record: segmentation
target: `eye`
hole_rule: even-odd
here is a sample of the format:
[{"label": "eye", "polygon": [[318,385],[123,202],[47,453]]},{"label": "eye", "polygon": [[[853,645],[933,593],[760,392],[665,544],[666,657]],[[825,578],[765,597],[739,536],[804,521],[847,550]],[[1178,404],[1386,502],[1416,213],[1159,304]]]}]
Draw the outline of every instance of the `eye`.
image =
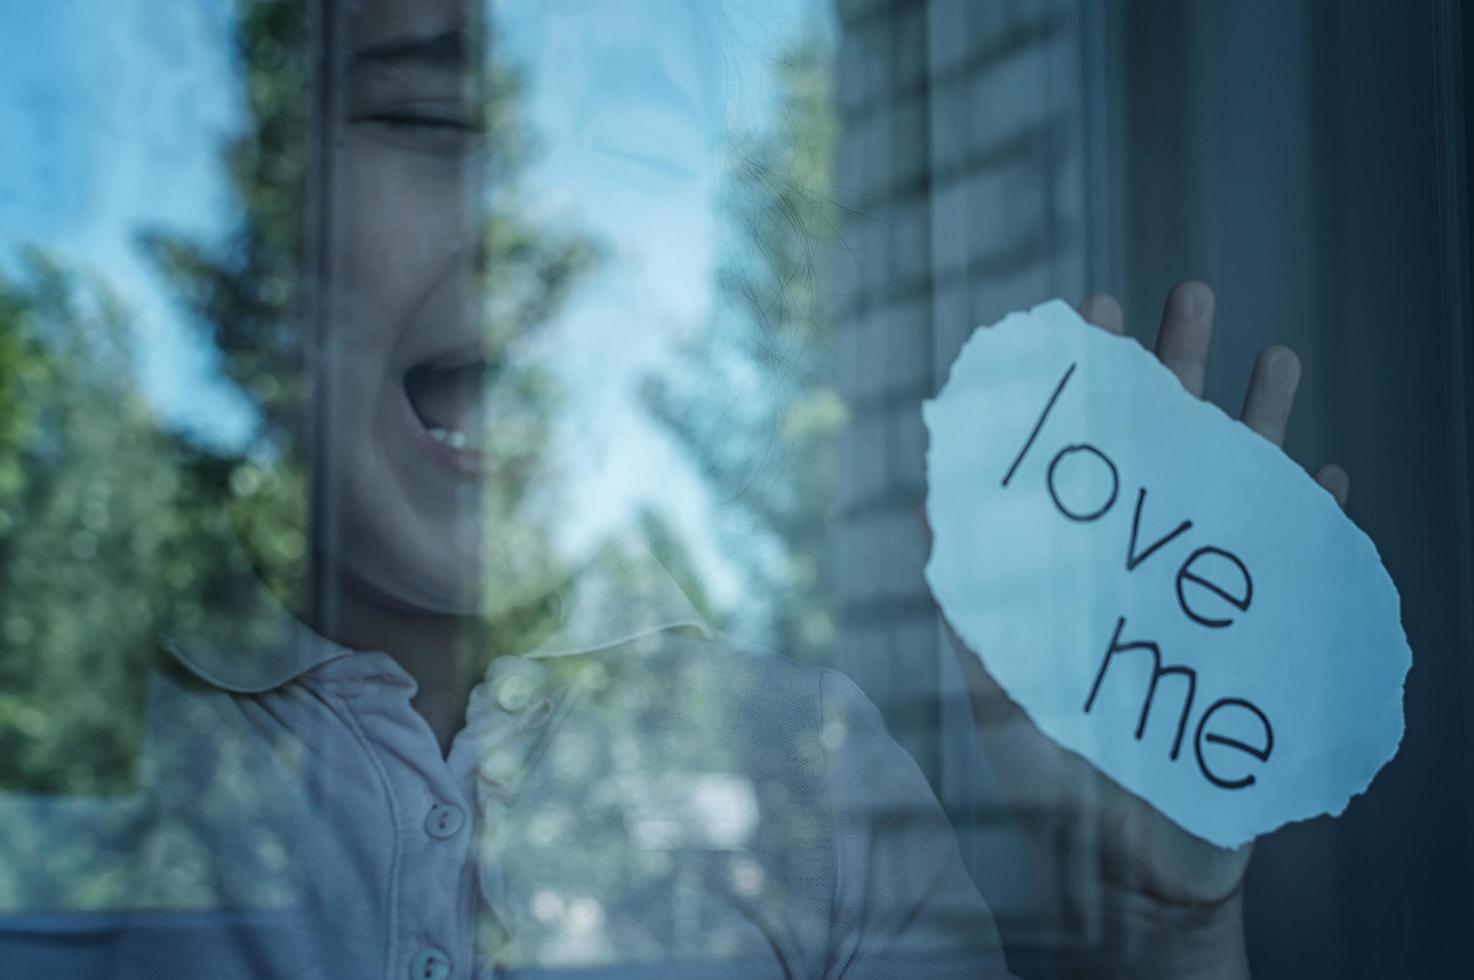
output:
[{"label": "eye", "polygon": [[465,107],[438,107],[427,105],[403,105],[368,111],[355,116],[349,121],[356,126],[368,128],[385,142],[405,149],[437,155],[455,155],[472,151],[479,145],[484,134],[483,126],[478,116]]},{"label": "eye", "polygon": [[432,131],[446,131],[471,132],[476,129],[471,123],[458,119],[427,114],[403,112],[386,112],[367,117],[364,121],[372,122],[392,128],[413,129],[420,129]]}]

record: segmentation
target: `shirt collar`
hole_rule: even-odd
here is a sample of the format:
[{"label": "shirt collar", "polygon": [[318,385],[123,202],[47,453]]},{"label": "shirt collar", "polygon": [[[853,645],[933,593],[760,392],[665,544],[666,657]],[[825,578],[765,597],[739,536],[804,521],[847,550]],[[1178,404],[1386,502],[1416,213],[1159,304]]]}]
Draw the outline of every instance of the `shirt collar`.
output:
[{"label": "shirt collar", "polygon": [[[509,651],[531,659],[590,653],[615,647],[647,635],[671,629],[691,628],[710,638],[712,629],[670,574],[642,542],[623,537],[602,547],[556,594],[556,624],[552,632],[531,650]],[[289,613],[266,585],[252,578],[249,593],[231,607],[195,626],[169,629],[163,637],[164,647],[190,672],[211,685],[237,693],[257,693],[274,689],[317,667],[355,652],[324,638]]]}]

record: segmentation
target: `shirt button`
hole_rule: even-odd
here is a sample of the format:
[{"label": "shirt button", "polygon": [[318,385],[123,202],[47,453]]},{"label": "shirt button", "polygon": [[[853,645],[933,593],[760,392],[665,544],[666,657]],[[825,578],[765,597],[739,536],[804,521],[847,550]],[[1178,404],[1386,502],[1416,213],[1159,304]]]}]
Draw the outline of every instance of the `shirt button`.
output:
[{"label": "shirt button", "polygon": [[410,980],[445,980],[450,976],[451,966],[449,955],[437,947],[426,947],[415,954],[410,965]]},{"label": "shirt button", "polygon": [[530,660],[513,656],[502,656],[493,661],[491,675],[497,704],[504,711],[515,714],[525,710],[543,691],[548,679],[547,667]]},{"label": "shirt button", "polygon": [[464,824],[465,816],[461,807],[453,804],[437,802],[430,807],[425,820],[425,830],[430,837],[443,840],[454,836]]},{"label": "shirt button", "polygon": [[486,753],[478,767],[478,772],[483,780],[505,787],[510,787],[512,781],[523,767],[524,759],[512,746],[504,746]]},{"label": "shirt button", "polygon": [[500,680],[497,690],[497,702],[502,709],[510,713],[516,713],[525,709],[532,700],[537,686],[531,677],[521,674],[514,674]]}]

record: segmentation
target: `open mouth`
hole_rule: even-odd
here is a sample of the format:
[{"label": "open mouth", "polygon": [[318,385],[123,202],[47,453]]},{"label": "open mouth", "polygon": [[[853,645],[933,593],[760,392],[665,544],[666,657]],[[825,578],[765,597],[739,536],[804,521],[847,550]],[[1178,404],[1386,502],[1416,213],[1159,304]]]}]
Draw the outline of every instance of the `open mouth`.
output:
[{"label": "open mouth", "polygon": [[482,452],[486,441],[487,389],[496,372],[496,366],[482,355],[462,355],[435,359],[412,366],[404,375],[403,386],[408,404],[429,439],[455,453],[468,455]]}]

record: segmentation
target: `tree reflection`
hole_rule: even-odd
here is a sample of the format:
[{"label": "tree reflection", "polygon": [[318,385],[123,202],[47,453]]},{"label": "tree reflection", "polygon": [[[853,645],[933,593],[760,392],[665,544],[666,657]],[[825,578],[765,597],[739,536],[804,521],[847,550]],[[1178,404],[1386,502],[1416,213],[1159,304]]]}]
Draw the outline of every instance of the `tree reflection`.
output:
[{"label": "tree reflection", "polygon": [[[160,654],[160,635],[213,636],[244,647],[276,635],[281,607],[300,617],[307,609],[309,327],[305,325],[310,100],[303,97],[314,77],[305,0],[238,0],[235,54],[245,95],[245,126],[223,151],[238,218],[223,245],[150,228],[138,237],[179,306],[219,352],[222,377],[244,395],[254,412],[254,433],[244,444],[226,449],[159,423],[143,402],[130,353],[132,315],[114,300],[105,284],[33,251],[16,275],[0,279],[0,618],[5,654],[0,663],[0,785],[11,791],[115,794],[131,787],[141,738],[143,677]],[[492,65],[484,110],[489,176],[500,184],[485,226],[484,330],[496,341],[523,335],[551,317],[601,253],[588,236],[538,223],[519,212],[514,179],[531,148],[518,108],[520,81],[509,69]],[[511,423],[494,432],[494,450],[524,462],[487,483],[484,521],[499,522],[500,583],[527,575],[548,552],[544,519],[525,500],[536,458],[560,395],[549,376],[530,366],[499,382],[495,395]],[[545,627],[535,602],[501,616],[495,643],[514,650]],[[273,599],[265,607],[257,600],[263,582]]]},{"label": "tree reflection", "polygon": [[173,460],[171,442],[159,432],[132,384],[125,314],[102,285],[33,251],[17,276],[0,278],[0,627],[6,655],[0,661],[0,765],[6,789],[88,793],[117,791],[128,784],[141,731],[139,676],[152,653],[154,628],[173,597],[197,574],[198,559],[221,524],[190,505],[191,486]]},{"label": "tree reflection", "polygon": [[728,149],[730,165],[723,197],[726,217],[735,231],[719,270],[716,315],[684,351],[681,374],[650,378],[644,393],[649,410],[689,455],[727,513],[725,545],[741,565],[750,598],[763,606],[759,625],[772,645],[794,659],[812,662],[824,658],[834,634],[826,540],[836,472],[835,444],[845,419],[845,407],[832,383],[833,330],[824,290],[826,266],[849,258],[838,234],[838,206],[828,194],[838,122],[833,110],[830,56],[822,42],[806,38],[776,62],[777,106],[770,128],[738,136]]},{"label": "tree reflection", "polygon": [[[211,636],[246,650],[277,635],[279,612],[307,615],[309,450],[308,193],[313,65],[304,0],[238,0],[237,52],[247,123],[223,152],[238,218],[223,245],[152,228],[139,238],[176,302],[219,353],[221,373],[254,410],[252,437],[228,449],[159,424],[134,383],[129,314],[88,274],[34,252],[18,274],[0,280],[0,787],[21,794],[117,795],[138,788],[146,675],[162,661],[161,635]],[[584,710],[559,736],[521,809],[481,822],[482,874],[507,869],[524,955],[542,960],[651,959],[672,948],[703,957],[733,954],[738,933],[695,919],[647,914],[673,897],[711,893],[776,903],[823,833],[821,804],[786,787],[821,785],[819,732],[801,732],[792,759],[748,759],[734,739],[753,704],[772,701],[730,657],[715,667],[696,646],[646,662],[632,657],[611,676],[589,657],[570,657],[554,669],[585,692]],[[832,638],[824,539],[843,404],[825,379],[832,344],[816,252],[836,239],[834,205],[825,195],[837,123],[831,114],[827,51],[809,42],[779,64],[777,124],[733,146],[725,209],[738,232],[719,275],[716,315],[685,351],[677,374],[649,384],[645,403],[738,517],[760,532],[730,538],[751,592],[767,602],[774,643],[796,658],[818,659]],[[84,906],[211,907],[232,898],[263,906],[283,901],[290,843],[271,835],[274,797],[254,779],[270,767],[229,739],[209,708],[191,714],[189,686],[174,675],[148,724],[171,737],[152,757],[150,793],[178,804],[137,839],[138,878],[104,874],[110,842],[80,840],[53,860],[54,878],[77,886],[67,899]],[[487,482],[480,516],[494,551],[488,593],[527,597],[525,604],[489,599],[494,649],[526,650],[550,627],[539,590],[564,576],[548,544],[558,508],[556,475],[538,472],[564,392],[534,363],[494,379],[491,451],[511,464]],[[490,343],[509,346],[552,321],[603,254],[588,236],[525,212],[516,177],[533,152],[515,73],[491,64],[484,118],[490,196],[478,293]],[[647,511],[643,536],[703,606],[701,571],[669,524]],[[35,826],[0,826],[6,853],[21,853],[45,837]],[[0,869],[0,907],[35,899],[29,885]],[[243,855],[226,856],[208,826],[238,828]],[[634,594],[649,567],[612,564]],[[481,802],[485,813],[514,806],[503,794]]]}]

